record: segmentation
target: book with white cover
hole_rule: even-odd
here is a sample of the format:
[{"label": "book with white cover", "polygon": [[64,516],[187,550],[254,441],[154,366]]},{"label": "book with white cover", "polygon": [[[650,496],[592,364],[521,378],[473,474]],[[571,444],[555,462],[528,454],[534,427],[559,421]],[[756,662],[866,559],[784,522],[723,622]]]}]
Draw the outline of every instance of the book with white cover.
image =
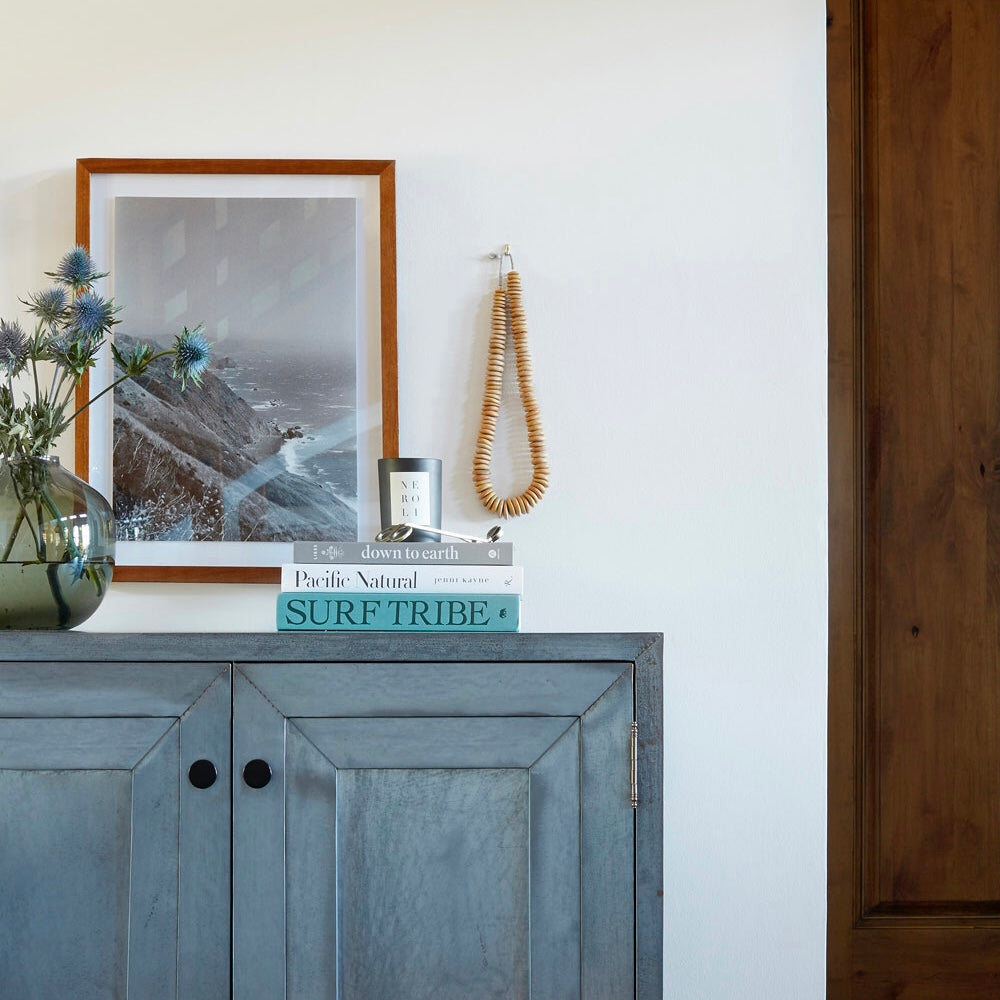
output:
[{"label": "book with white cover", "polygon": [[471,594],[507,593],[523,594],[523,566],[432,565],[328,564],[292,563],[281,566],[281,592],[311,592],[320,591],[352,593],[374,591]]}]

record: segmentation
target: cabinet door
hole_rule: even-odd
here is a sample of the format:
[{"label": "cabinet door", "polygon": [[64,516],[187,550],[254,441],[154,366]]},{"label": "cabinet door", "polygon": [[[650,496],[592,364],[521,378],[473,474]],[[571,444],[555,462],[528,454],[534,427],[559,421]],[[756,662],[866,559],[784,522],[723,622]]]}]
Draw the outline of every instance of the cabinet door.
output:
[{"label": "cabinet door", "polygon": [[[229,995],[230,670],[222,665],[1,663],[0,668],[0,970],[0,994],[21,1000],[160,1000],[164,998],[212,1000]],[[187,776],[191,763],[201,759],[213,761],[219,776],[209,788],[195,788]]]},{"label": "cabinet door", "polygon": [[[290,664],[237,666],[234,682],[234,1000],[331,997],[340,1000],[491,1000],[614,1000],[634,997],[634,816],[630,800],[629,740],[633,711],[633,664],[603,663]],[[239,773],[250,760],[266,760],[273,777],[264,787],[250,787]]]}]

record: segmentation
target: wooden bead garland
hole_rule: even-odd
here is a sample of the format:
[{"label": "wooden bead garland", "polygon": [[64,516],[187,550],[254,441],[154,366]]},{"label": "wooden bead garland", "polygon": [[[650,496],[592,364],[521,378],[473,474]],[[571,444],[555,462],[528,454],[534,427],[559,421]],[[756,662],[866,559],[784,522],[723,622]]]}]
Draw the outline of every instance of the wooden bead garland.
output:
[{"label": "wooden bead garland", "polygon": [[[473,482],[482,503],[490,511],[503,518],[526,515],[541,498],[548,486],[549,468],[545,454],[543,431],[532,381],[532,365],[527,340],[527,329],[522,297],[521,281],[518,272],[511,270],[507,275],[507,288],[500,287],[494,292],[491,317],[491,331],[481,423],[473,465]],[[533,476],[527,488],[516,496],[501,498],[491,484],[492,447],[500,408],[508,328],[508,311],[516,361],[518,385],[526,421]]]}]

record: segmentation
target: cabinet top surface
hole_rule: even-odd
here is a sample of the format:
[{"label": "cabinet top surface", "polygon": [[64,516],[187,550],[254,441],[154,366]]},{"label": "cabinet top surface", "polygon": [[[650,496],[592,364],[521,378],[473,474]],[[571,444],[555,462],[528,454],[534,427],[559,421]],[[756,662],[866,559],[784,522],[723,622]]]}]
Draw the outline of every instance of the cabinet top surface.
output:
[{"label": "cabinet top surface", "polygon": [[85,660],[210,661],[294,661],[299,660],[356,661],[398,660],[427,661],[442,659],[467,660],[572,660],[636,659],[648,653],[659,659],[662,648],[662,633],[380,633],[121,633],[0,631],[0,661]]}]

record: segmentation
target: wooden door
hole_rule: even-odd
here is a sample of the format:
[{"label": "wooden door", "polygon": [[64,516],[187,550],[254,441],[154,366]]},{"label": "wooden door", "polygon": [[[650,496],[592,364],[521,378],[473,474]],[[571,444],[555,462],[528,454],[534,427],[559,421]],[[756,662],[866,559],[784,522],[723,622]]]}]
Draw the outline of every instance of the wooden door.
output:
[{"label": "wooden door", "polygon": [[[230,671],[222,665],[4,663],[0,666],[0,995],[21,1000],[162,1000],[205,1000],[229,995],[229,747]],[[187,777],[191,764],[206,758],[216,763],[218,776],[213,786],[197,789]]]},{"label": "wooden door", "polygon": [[234,682],[234,999],[335,997],[344,1000],[391,997],[395,1000],[631,1000],[635,995],[635,815],[630,800],[630,737],[634,699],[633,663],[238,664]]},{"label": "wooden door", "polygon": [[829,997],[922,1000],[1000,997],[1000,54],[1000,4],[993,0],[832,0],[828,17],[830,276],[830,548]]}]

